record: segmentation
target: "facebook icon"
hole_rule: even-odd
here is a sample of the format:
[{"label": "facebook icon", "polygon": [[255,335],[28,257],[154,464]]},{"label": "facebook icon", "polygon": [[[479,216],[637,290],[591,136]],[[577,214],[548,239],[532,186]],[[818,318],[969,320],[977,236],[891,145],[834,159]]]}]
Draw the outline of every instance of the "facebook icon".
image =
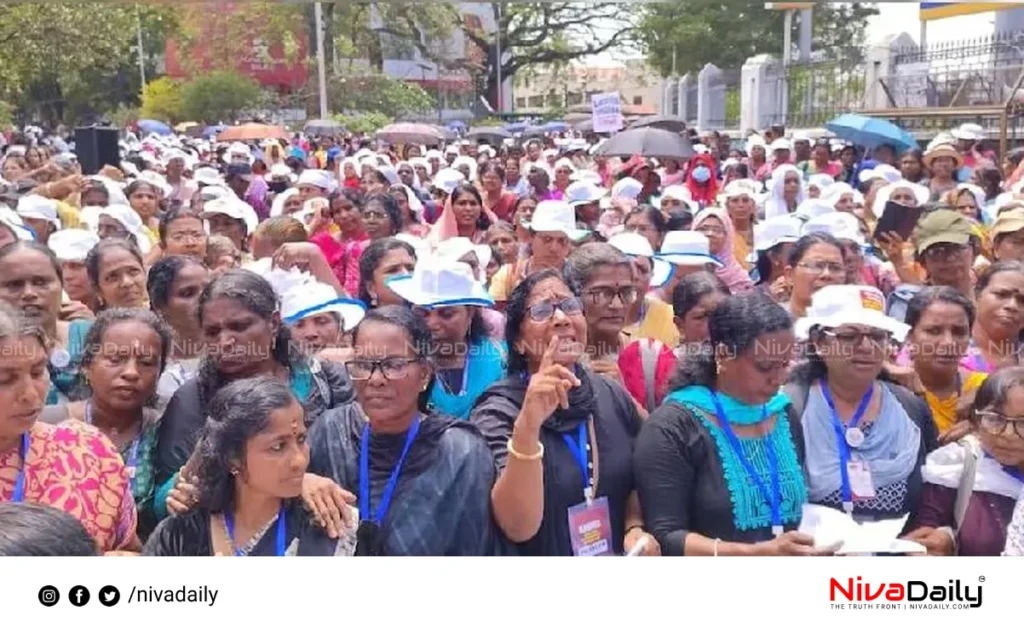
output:
[{"label": "facebook icon", "polygon": [[90,599],[90,592],[86,587],[79,585],[71,588],[69,595],[69,600],[74,606],[81,607],[88,603]]}]

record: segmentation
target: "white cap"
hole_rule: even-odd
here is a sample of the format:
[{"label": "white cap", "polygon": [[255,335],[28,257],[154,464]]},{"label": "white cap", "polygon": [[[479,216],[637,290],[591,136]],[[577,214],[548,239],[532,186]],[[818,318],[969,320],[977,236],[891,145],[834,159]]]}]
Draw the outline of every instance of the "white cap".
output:
[{"label": "white cap", "polygon": [[331,187],[331,178],[329,174],[321,170],[304,170],[300,175],[295,186],[300,187],[304,185],[309,186],[317,187],[327,192]]},{"label": "white cap", "polygon": [[29,194],[19,198],[16,211],[19,216],[24,219],[34,219],[47,221],[58,229],[62,228],[58,213],[57,201],[34,194]]},{"label": "white cap", "polygon": [[634,200],[639,196],[643,188],[642,184],[634,178],[628,177],[618,180],[612,187],[611,194],[613,198],[624,198]]},{"label": "white cap", "polygon": [[835,180],[830,174],[819,173],[809,176],[808,181],[808,186],[815,186],[822,190],[834,184]]},{"label": "white cap", "polygon": [[390,185],[395,185],[400,184],[401,180],[396,169],[388,164],[377,168],[376,171],[383,175]]},{"label": "white cap", "polygon": [[47,244],[60,260],[72,262],[84,262],[89,251],[100,241],[98,235],[91,231],[83,229],[63,229],[50,235]]},{"label": "white cap", "polygon": [[136,211],[129,206],[117,204],[102,208],[97,215],[97,223],[99,216],[106,216],[111,218],[121,224],[124,229],[134,236],[142,253],[147,254],[152,246],[150,239],[144,230],[141,218]]},{"label": "white cap", "polygon": [[574,172],[570,176],[570,181],[577,182],[585,181],[590,182],[596,185],[601,185],[602,181],[602,176],[593,170],[581,169]]},{"label": "white cap", "polygon": [[32,231],[25,226],[21,217],[14,211],[4,204],[0,203],[0,222],[6,225],[14,231],[15,235],[21,240],[33,241],[35,236]]},{"label": "white cap", "polygon": [[792,148],[790,141],[784,138],[780,138],[773,141],[769,147],[770,152],[774,152],[780,150],[790,151]]},{"label": "white cap", "polygon": [[797,217],[793,215],[780,215],[762,221],[754,225],[754,251],[759,252],[766,251],[780,244],[789,243],[795,243],[801,235],[801,229],[803,222]]},{"label": "white cap", "polygon": [[459,236],[446,239],[437,244],[435,254],[436,258],[442,261],[457,262],[472,252],[476,255],[481,276],[486,280],[486,267],[490,262],[492,254],[490,247],[486,244],[476,245],[468,238]]},{"label": "white cap", "polygon": [[902,178],[901,172],[893,166],[886,164],[880,164],[872,168],[861,171],[858,176],[860,182],[864,183],[877,178],[885,179],[888,183],[896,182]]},{"label": "white cap", "polygon": [[673,264],[687,266],[696,266],[708,264],[712,264],[719,268],[723,264],[711,255],[709,239],[701,233],[696,231],[670,231],[664,237],[661,248],[657,257]]},{"label": "white cap", "polygon": [[140,173],[137,179],[153,186],[160,192],[163,197],[167,197],[173,192],[173,188],[162,175],[153,171],[147,170]]},{"label": "white cap", "polygon": [[880,219],[884,213],[885,206],[890,199],[895,190],[903,188],[908,189],[913,192],[917,206],[923,206],[930,200],[930,193],[928,188],[905,180],[898,180],[887,185],[878,190],[875,198],[873,211],[876,217]]},{"label": "white cap", "polygon": [[464,155],[459,156],[452,162],[451,167],[457,171],[460,166],[466,166],[469,171],[469,180],[472,181],[476,179],[477,169],[477,162],[472,157]]},{"label": "white cap", "polygon": [[576,167],[570,159],[564,157],[557,160],[554,165],[554,169],[556,170],[560,168],[567,168],[570,172],[570,174],[576,172]]},{"label": "white cap", "polygon": [[747,138],[745,145],[745,152],[749,155],[755,147],[761,147],[767,150],[767,144],[764,138],[756,134]]},{"label": "white cap", "polygon": [[285,292],[281,300],[281,312],[284,322],[290,325],[303,318],[329,312],[337,313],[341,317],[344,331],[351,330],[361,321],[366,312],[366,306],[361,301],[348,298],[340,298],[332,286],[316,281],[311,281],[299,286],[294,287]]},{"label": "white cap", "polygon": [[273,179],[286,179],[294,184],[296,177],[291,168],[285,163],[276,163],[269,169],[269,176]]},{"label": "white cap", "polygon": [[649,240],[638,233],[622,231],[609,238],[608,243],[619,250],[624,254],[631,257],[646,257],[651,259],[653,264],[650,286],[656,288],[665,284],[671,276],[673,268],[669,262],[657,258]]},{"label": "white cap", "polygon": [[452,168],[441,168],[433,178],[432,182],[432,186],[445,192],[450,195],[454,189],[466,180],[465,176],[462,172]]},{"label": "white cap", "polygon": [[244,158],[240,159],[251,163],[253,160],[251,149],[246,144],[239,142],[234,142],[229,147],[226,153],[229,162],[232,162],[234,155],[244,155]]},{"label": "white cap", "polygon": [[833,285],[822,288],[813,294],[806,317],[797,320],[795,327],[796,336],[800,339],[806,339],[812,327],[817,326],[832,328],[848,325],[859,325],[881,329],[887,331],[898,341],[902,341],[910,330],[909,326],[885,314],[886,296],[878,289],[871,286],[849,285]]},{"label": "white cap", "polygon": [[808,220],[802,227],[802,235],[808,235],[812,233],[823,233],[831,235],[840,240],[852,241],[861,246],[866,244],[865,239],[861,231],[859,221],[853,214],[846,212],[830,212]]},{"label": "white cap", "polygon": [[236,197],[222,196],[206,202],[203,206],[203,210],[201,216],[206,219],[213,215],[225,215],[237,220],[243,220],[246,226],[248,235],[252,235],[259,223],[258,217],[251,206]]},{"label": "white cap", "polygon": [[597,202],[607,194],[608,190],[601,187],[589,181],[572,182],[565,190],[566,201],[570,206],[574,208],[581,205]]},{"label": "white cap", "polygon": [[806,221],[822,215],[834,212],[834,206],[825,200],[818,198],[804,200],[799,204],[793,215],[801,219]]},{"label": "white cap", "polygon": [[977,141],[984,140],[986,136],[984,129],[981,125],[973,123],[964,123],[952,131],[952,135],[955,139]]},{"label": "white cap", "polygon": [[763,185],[758,181],[751,179],[737,179],[729,183],[725,188],[723,194],[726,201],[730,198],[745,195],[753,198],[763,192]]},{"label": "white cap", "polygon": [[539,232],[563,232],[571,241],[579,241],[588,235],[590,231],[576,228],[575,210],[564,201],[548,200],[539,202],[527,227],[532,231]]},{"label": "white cap", "polygon": [[425,307],[456,306],[461,305],[490,307],[494,306],[494,301],[481,282],[474,278],[470,266],[461,262],[455,262],[434,258],[428,258],[417,262],[412,274],[393,277],[385,282],[390,290],[415,306]]},{"label": "white cap", "polygon": [[218,185],[224,185],[224,181],[217,169],[210,167],[202,167],[195,170],[193,176],[193,180],[199,184],[211,186]]}]

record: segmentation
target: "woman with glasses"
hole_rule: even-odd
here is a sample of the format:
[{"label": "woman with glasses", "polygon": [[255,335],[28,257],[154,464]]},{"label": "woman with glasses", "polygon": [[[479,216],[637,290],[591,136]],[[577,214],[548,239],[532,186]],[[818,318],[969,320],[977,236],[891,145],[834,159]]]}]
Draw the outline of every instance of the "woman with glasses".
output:
[{"label": "woman with glasses", "polygon": [[938,446],[935,426],[926,403],[906,389],[890,381],[882,366],[890,353],[892,339],[902,342],[910,328],[884,313],[885,298],[879,290],[870,286],[834,285],[816,292],[804,318],[795,323],[797,338],[807,341],[806,362],[794,368],[785,389],[802,424],[806,454],[805,468],[810,502],[842,510],[861,522],[899,517],[917,511],[921,489],[920,468],[927,453]]},{"label": "woman with glasses", "polygon": [[825,287],[843,283],[847,272],[845,264],[843,245],[835,238],[830,235],[822,233],[813,233],[800,238],[789,252],[785,273],[790,289],[790,297],[786,309],[795,319],[804,316],[814,293]]},{"label": "woman with glasses", "polygon": [[917,528],[908,537],[924,544],[932,555],[996,556],[1013,545],[1008,537],[1012,535],[1011,522],[1015,506],[1024,496],[1024,368],[1014,367],[1000,370],[988,377],[978,391],[971,417],[971,434],[957,442],[949,444],[929,454],[921,472],[924,482],[920,508],[913,525]]},{"label": "woman with glasses", "polygon": [[582,303],[556,271],[548,269],[528,275],[511,293],[507,307],[506,339],[509,345],[509,377],[491,386],[478,400],[470,418],[486,437],[499,475],[491,493],[493,516],[502,534],[525,555],[585,556],[629,552],[646,537],[643,553],[657,554],[657,542],[646,533],[633,479],[632,448],[641,423],[633,401],[621,385],[579,365],[588,336]]},{"label": "woman with glasses", "polygon": [[627,315],[637,295],[634,277],[634,271],[630,260],[616,248],[608,244],[595,243],[577,247],[567,260],[567,276],[571,287],[577,288],[582,299],[587,335],[585,352],[583,359],[593,371],[615,380],[621,380],[617,363],[619,353],[630,341],[622,331],[627,323]]},{"label": "woman with glasses", "polygon": [[779,389],[787,373],[794,344],[792,321],[783,309],[761,293],[728,297],[713,311],[709,331],[709,345],[696,348],[685,357],[670,384],[671,393],[645,423],[638,439],[633,462],[645,519],[666,555],[709,556],[806,555],[817,553],[810,537],[795,531],[808,495],[802,470],[803,446],[800,422]]},{"label": "woman with glasses", "polygon": [[975,305],[960,292],[947,286],[924,288],[909,301],[905,321],[910,331],[906,353],[912,373],[904,384],[927,402],[941,438],[955,427],[966,400],[972,399],[986,377],[985,373],[962,368],[961,363],[967,352],[975,316]]},{"label": "woman with glasses", "polygon": [[425,321],[404,306],[388,306],[368,312],[354,332],[355,357],[345,364],[355,384],[357,403],[330,410],[311,428],[310,472],[316,474],[321,492],[314,497],[314,505],[337,505],[336,498],[359,507],[359,520],[355,556],[431,556],[484,555],[494,552],[495,540],[490,511],[490,496],[495,470],[483,438],[475,426],[431,409],[428,404],[435,375],[428,356],[432,345],[430,331]]},{"label": "woman with glasses", "polygon": [[159,227],[160,249],[163,256],[183,255],[197,258],[201,260],[206,256],[207,236],[204,223],[199,213],[186,207],[179,207],[165,214],[160,218]]},{"label": "woman with glasses", "polygon": [[973,325],[970,345],[960,364],[966,369],[989,373],[1001,368],[1020,364],[1022,357],[1022,330],[1024,326],[1024,263],[1012,260],[998,262],[987,269],[978,279],[975,298],[977,309],[977,317]]},{"label": "woman with glasses", "polygon": [[710,251],[722,265],[716,268],[715,272],[730,289],[734,293],[744,292],[753,288],[753,283],[749,275],[739,263],[737,259],[735,244],[736,235],[730,219],[725,211],[715,208],[709,208],[697,214],[694,220],[694,230],[704,235],[709,239]]},{"label": "woman with glasses", "polygon": [[435,377],[429,401],[436,411],[461,419],[468,419],[474,403],[488,386],[506,376],[505,352],[501,343],[492,339],[481,311],[495,304],[483,285],[475,278],[469,264],[432,259],[418,262],[412,275],[391,278],[386,284],[390,290],[413,306],[414,313],[426,323],[431,333],[432,349],[428,351]]},{"label": "woman with glasses", "polygon": [[192,467],[197,476],[196,502],[193,508],[162,521],[146,544],[142,554],[150,556],[244,556],[333,555],[337,544],[314,524],[299,500],[310,456],[303,407],[287,385],[271,376],[258,376],[233,382],[220,389],[209,404],[209,416],[198,441]]},{"label": "woman with glasses", "polygon": [[640,234],[649,241],[652,249],[656,251],[660,249],[665,236],[668,230],[665,215],[656,208],[650,205],[640,205],[628,212],[623,222],[626,231]]}]

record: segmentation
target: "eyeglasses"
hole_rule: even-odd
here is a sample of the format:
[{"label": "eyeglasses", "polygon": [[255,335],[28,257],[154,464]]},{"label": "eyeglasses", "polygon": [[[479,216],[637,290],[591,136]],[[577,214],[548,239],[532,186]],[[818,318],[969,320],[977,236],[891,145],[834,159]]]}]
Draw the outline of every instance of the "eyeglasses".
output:
[{"label": "eyeglasses", "polygon": [[624,306],[628,306],[632,304],[636,297],[636,290],[632,287],[623,287],[618,289],[610,288],[597,288],[586,292],[586,294],[595,305],[605,306],[610,304],[617,296]]},{"label": "eyeglasses", "polygon": [[845,265],[833,262],[816,261],[818,262],[802,262],[797,265],[812,274],[819,275],[826,273],[839,275],[845,273]]},{"label": "eyeglasses", "polygon": [[568,316],[573,316],[582,313],[582,306],[579,299],[575,297],[569,297],[557,302],[548,301],[544,301],[534,305],[529,308],[529,314],[531,319],[536,322],[545,322],[553,317],[556,309],[561,311]]},{"label": "eyeglasses", "polygon": [[1012,426],[1015,433],[1018,437],[1024,439],[1024,418],[1019,417],[1013,418],[1005,416],[995,411],[989,410],[985,410],[977,412],[979,426],[985,431],[994,435],[999,435],[1003,433],[1007,426]]},{"label": "eyeglasses", "polygon": [[381,220],[390,218],[387,212],[381,211],[364,211],[362,214],[365,219],[379,219]]},{"label": "eyeglasses", "polygon": [[858,331],[845,331],[825,330],[824,334],[843,345],[855,345],[859,344],[866,339],[871,343],[877,345],[882,345],[887,343],[890,338],[890,334],[882,330]]},{"label": "eyeglasses", "polygon": [[924,254],[925,259],[942,260],[950,260],[962,257],[968,248],[966,245],[954,244],[939,244],[928,248]]},{"label": "eyeglasses", "polygon": [[360,381],[369,380],[372,376],[375,370],[379,369],[385,380],[398,380],[407,377],[409,373],[409,368],[420,360],[414,358],[392,357],[378,360],[357,360],[347,361],[345,365],[352,379]]}]

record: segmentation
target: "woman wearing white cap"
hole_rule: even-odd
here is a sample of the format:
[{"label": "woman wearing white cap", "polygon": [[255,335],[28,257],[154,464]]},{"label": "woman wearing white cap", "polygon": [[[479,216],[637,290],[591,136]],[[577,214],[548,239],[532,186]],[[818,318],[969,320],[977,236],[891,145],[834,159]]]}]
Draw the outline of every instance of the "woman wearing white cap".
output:
[{"label": "woman wearing white cap", "polygon": [[754,246],[754,226],[757,220],[757,203],[754,196],[760,189],[760,185],[754,181],[748,180],[737,180],[726,186],[723,195],[726,209],[735,231],[734,253],[741,266],[746,270],[750,270],[750,255]]},{"label": "woman wearing white cap", "polygon": [[50,234],[61,228],[61,224],[56,201],[34,194],[30,194],[18,199],[17,212],[24,222],[35,234],[37,240],[43,244],[47,243]]},{"label": "woman wearing white cap", "polygon": [[82,229],[65,229],[54,233],[49,237],[48,245],[60,262],[64,280],[64,289],[69,299],[80,302],[91,309],[95,308],[95,291],[89,279],[85,263],[89,251],[99,242],[99,237],[95,233]]},{"label": "woman wearing white cap", "polygon": [[634,301],[629,307],[625,324],[622,329],[623,333],[632,339],[643,338],[655,339],[671,347],[675,347],[678,341],[678,332],[673,323],[674,317],[671,305],[661,300],[651,291],[652,287],[659,287],[667,282],[672,273],[670,264],[666,261],[655,258],[655,253],[649,242],[643,235],[633,232],[626,232],[615,235],[607,242],[628,257],[633,267],[636,292]]},{"label": "woman wearing white cap", "polygon": [[712,272],[723,265],[711,253],[709,239],[702,233],[695,231],[669,231],[665,236],[660,249],[656,258],[669,263],[674,268],[668,281],[657,289],[658,297],[666,303],[670,303],[675,286],[683,276],[692,272],[708,271]]},{"label": "woman wearing white cap", "polygon": [[800,239],[802,222],[794,216],[786,215],[768,219],[757,224],[755,231],[754,253],[756,253],[755,274],[757,279],[756,286],[768,293],[780,303],[788,300],[789,288],[785,273],[789,254],[795,243]]},{"label": "woman wearing white cap", "polygon": [[236,197],[230,196],[225,196],[208,201],[203,205],[202,218],[208,222],[210,235],[222,235],[228,237],[243,254],[243,261],[252,259],[249,253],[249,237],[257,228],[259,221],[255,212],[251,206]]},{"label": "woman wearing white cap", "polygon": [[281,311],[283,321],[291,330],[293,336],[307,354],[315,355],[327,349],[341,346],[345,332],[351,331],[365,315],[366,307],[361,301],[339,297],[335,288],[320,282],[309,282],[291,288],[283,294]]},{"label": "woman wearing white cap", "polygon": [[883,369],[893,340],[902,341],[910,328],[885,314],[885,296],[875,287],[836,284],[816,292],[804,318],[799,319],[794,327],[798,338],[809,340],[807,361],[794,369],[785,388],[802,423],[806,453],[806,468],[810,502],[842,510],[861,522],[895,518],[917,512],[921,491],[921,468],[927,454],[938,446],[936,428],[926,403],[906,389],[888,381]]},{"label": "woman wearing white cap", "polygon": [[492,334],[482,318],[481,310],[494,306],[493,300],[467,264],[439,258],[419,261],[412,275],[392,277],[387,283],[390,290],[411,304],[415,312],[424,318],[432,334],[432,349],[429,354],[436,373],[436,380],[431,391],[430,402],[437,410],[458,418],[467,419],[478,396],[491,384],[505,376],[506,354],[502,344],[492,338]]}]

